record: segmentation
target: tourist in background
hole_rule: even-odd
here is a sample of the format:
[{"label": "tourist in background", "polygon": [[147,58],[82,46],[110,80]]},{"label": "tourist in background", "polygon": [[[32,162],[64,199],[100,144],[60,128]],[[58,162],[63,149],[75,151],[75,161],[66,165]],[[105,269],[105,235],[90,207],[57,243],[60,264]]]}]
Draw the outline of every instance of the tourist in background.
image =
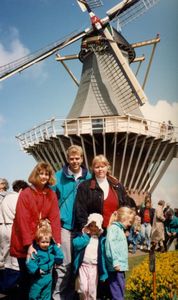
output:
[{"label": "tourist in background", "polygon": [[[2,232],[2,230],[1,226],[2,226],[4,222],[1,209],[2,202],[7,193],[8,189],[9,189],[9,185],[8,181],[4,178],[0,178],[0,232]],[[0,270],[4,268],[4,256],[2,252],[2,247],[0,247]],[[0,234],[0,245],[4,242],[1,240],[2,234]]]},{"label": "tourist in background", "polygon": [[127,238],[128,242],[128,247],[131,243],[132,247],[132,253],[135,254],[137,249],[137,247],[139,244],[143,244],[144,240],[144,239],[141,229],[141,219],[139,215],[137,215],[136,214],[134,223],[131,227],[129,231],[128,240]]},{"label": "tourist in background", "polygon": [[[178,238],[178,217],[176,216],[175,215],[173,209],[170,208],[170,209],[166,211],[165,216],[166,220],[165,221],[165,235],[166,233],[165,242],[165,246],[166,250],[169,250],[169,248],[174,240]],[[177,250],[178,243],[176,243],[176,248]]]},{"label": "tourist in background", "polygon": [[2,178],[0,178],[0,203],[1,205],[1,201],[7,193],[7,192],[9,188],[9,184],[7,180],[8,179]]},{"label": "tourist in background", "polygon": [[[141,228],[142,232],[146,245],[148,251],[150,251],[151,241],[151,229],[152,227],[155,210],[155,209],[151,207],[151,198],[150,200],[149,198],[145,200],[145,207],[142,207],[140,210],[141,224]],[[143,248],[143,243],[140,247],[141,251]]]},{"label": "tourist in background", "polygon": [[3,244],[2,235],[3,227],[3,223],[4,223],[2,215],[1,206],[3,200],[6,195],[9,188],[9,184],[6,178],[0,178],[0,290],[4,289],[3,288],[3,284],[4,268],[4,260],[3,249],[1,245]]},{"label": "tourist in background", "polygon": [[[29,185],[23,180],[17,180],[12,183],[12,187],[13,191],[12,192],[8,192],[2,201],[1,206],[1,211],[2,223],[0,226],[0,252],[2,253],[1,260],[1,268],[3,276],[0,279],[0,291],[6,293],[10,292],[10,289],[17,287],[19,276],[19,266],[16,258],[10,256],[10,245],[12,226],[15,215],[17,202],[20,192],[25,189]],[[13,293],[16,291],[12,291]],[[15,300],[15,294],[14,297]]]},{"label": "tourist in background", "polygon": [[164,223],[165,219],[163,209],[164,211],[165,201],[163,200],[159,200],[158,203],[157,207],[156,207],[154,216],[152,228],[151,235],[151,239],[159,248],[156,249],[159,251],[164,252],[164,246],[165,234]]}]

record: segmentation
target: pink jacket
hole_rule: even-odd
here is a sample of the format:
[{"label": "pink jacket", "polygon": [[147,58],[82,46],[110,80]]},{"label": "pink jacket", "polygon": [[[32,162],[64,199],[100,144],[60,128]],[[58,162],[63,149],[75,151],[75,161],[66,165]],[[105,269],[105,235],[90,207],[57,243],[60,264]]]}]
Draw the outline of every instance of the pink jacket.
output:
[{"label": "pink jacket", "polygon": [[36,230],[40,216],[43,220],[43,218],[47,218],[50,220],[52,229],[53,237],[56,243],[60,243],[61,239],[61,231],[60,216],[57,197],[54,191],[49,188],[45,188],[45,190],[41,191],[38,190],[33,187],[28,187],[20,193],[17,203],[16,209],[16,213],[12,229],[11,241],[10,252],[11,256],[19,258],[26,257],[28,248],[32,243],[34,239]]}]

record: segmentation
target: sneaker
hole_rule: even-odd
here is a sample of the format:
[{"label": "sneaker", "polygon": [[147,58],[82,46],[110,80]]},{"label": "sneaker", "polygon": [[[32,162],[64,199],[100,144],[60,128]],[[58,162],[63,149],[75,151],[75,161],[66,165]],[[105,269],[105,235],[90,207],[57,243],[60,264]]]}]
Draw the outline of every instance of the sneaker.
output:
[{"label": "sneaker", "polygon": [[165,250],[163,246],[160,248],[160,252],[163,253],[165,252]]},{"label": "sneaker", "polygon": [[136,249],[134,247],[132,250],[132,254],[135,254],[136,253]]},{"label": "sneaker", "polygon": [[143,250],[143,245],[140,245],[140,250]]}]

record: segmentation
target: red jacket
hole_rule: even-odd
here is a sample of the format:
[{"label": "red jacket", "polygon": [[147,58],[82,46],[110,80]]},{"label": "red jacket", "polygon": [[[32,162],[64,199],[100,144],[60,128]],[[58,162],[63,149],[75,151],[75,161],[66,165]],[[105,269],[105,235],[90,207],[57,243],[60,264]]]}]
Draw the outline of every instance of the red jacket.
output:
[{"label": "red jacket", "polygon": [[57,197],[54,191],[49,188],[45,188],[45,190],[41,191],[37,190],[33,187],[28,187],[20,193],[17,203],[16,209],[16,213],[12,229],[11,241],[10,252],[11,256],[19,258],[26,257],[28,248],[32,243],[34,239],[36,230],[40,216],[43,220],[43,218],[48,218],[51,223],[53,237],[56,243],[60,243],[61,239],[61,230],[60,217]]}]

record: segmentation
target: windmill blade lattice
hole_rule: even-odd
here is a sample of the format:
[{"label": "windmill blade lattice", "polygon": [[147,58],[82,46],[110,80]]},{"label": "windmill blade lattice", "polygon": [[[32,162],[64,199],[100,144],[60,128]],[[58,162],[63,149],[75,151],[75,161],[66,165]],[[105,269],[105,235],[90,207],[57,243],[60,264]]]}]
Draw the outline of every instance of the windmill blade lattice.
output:
[{"label": "windmill blade lattice", "polygon": [[16,73],[21,71],[33,65],[34,64],[39,62],[47,58],[55,53],[59,50],[75,42],[80,39],[86,35],[87,29],[85,31],[73,33],[58,41],[52,44],[51,44],[47,47],[32,54],[26,56],[18,60],[12,62],[8,64],[1,66],[0,67],[0,81],[4,80],[6,78],[11,76]]},{"label": "windmill blade lattice", "polygon": [[103,5],[103,2],[100,0],[77,0],[77,2],[80,7],[82,11],[86,11],[87,9],[87,7],[91,9],[91,10],[99,7]]},{"label": "windmill blade lattice", "polygon": [[132,21],[146,12],[152,7],[157,4],[160,0],[125,0],[127,1],[123,1],[108,11],[107,12],[108,17],[109,15],[110,20],[117,21],[119,21],[119,26],[122,27]]},{"label": "windmill blade lattice", "polygon": [[86,1],[87,3],[90,7],[92,9],[99,7],[103,5],[103,2],[100,0],[88,0]]}]

